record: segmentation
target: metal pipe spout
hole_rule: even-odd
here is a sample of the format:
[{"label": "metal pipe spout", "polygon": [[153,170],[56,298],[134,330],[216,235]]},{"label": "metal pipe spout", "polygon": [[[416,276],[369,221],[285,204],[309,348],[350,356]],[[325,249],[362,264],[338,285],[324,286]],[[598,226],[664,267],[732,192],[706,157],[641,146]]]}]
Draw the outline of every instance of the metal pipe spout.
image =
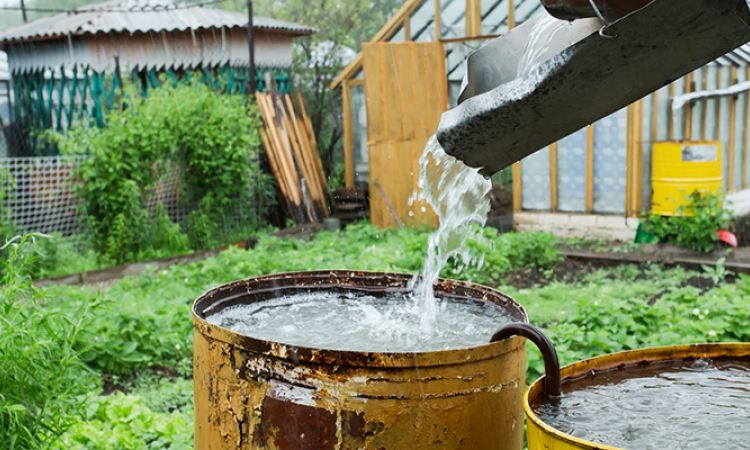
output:
[{"label": "metal pipe spout", "polygon": [[544,11],[531,20],[487,44],[469,57],[464,84],[457,107],[443,114],[436,137],[447,153],[473,167],[481,168],[481,174],[490,175],[616,111],[750,41],[750,11],[746,0],[656,0],[607,25],[599,18],[586,18],[570,22],[557,19]]}]

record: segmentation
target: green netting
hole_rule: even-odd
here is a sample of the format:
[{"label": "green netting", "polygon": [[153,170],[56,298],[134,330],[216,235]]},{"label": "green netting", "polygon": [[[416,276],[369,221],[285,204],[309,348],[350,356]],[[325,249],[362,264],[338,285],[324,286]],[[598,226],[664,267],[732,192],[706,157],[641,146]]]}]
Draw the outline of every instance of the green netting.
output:
[{"label": "green netting", "polygon": [[[72,126],[79,124],[86,126],[103,126],[105,113],[115,105],[122,94],[122,82],[114,73],[96,72],[88,68],[76,67],[71,70],[55,70],[12,71],[14,120],[28,130],[37,131],[29,134],[26,156],[56,156],[60,151],[38,139],[38,131],[51,129],[64,133]],[[158,87],[165,79],[160,79],[160,74],[166,74],[166,82],[185,83],[196,77],[209,86],[230,95],[248,95],[249,69],[226,65],[218,68],[193,71],[175,71],[171,69],[161,72],[152,69],[130,72],[129,77],[145,97],[149,90]],[[291,70],[287,68],[261,68],[255,72],[258,91],[265,91],[267,74],[271,74],[279,91],[287,94],[291,88]]]}]

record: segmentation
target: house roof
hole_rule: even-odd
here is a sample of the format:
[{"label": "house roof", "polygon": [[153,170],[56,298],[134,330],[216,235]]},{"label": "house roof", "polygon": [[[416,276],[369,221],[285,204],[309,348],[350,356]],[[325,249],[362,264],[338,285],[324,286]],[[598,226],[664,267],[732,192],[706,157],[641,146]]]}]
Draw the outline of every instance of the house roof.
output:
[{"label": "house roof", "polygon": [[[50,17],[44,18],[15,27],[0,32],[0,43],[9,43],[101,33],[127,33],[195,30],[200,29],[247,27],[248,19],[246,14],[205,7],[195,4],[165,0],[111,0],[106,2],[83,7]],[[275,31],[296,36],[310,35],[316,32],[315,28],[265,17],[254,17],[253,22],[255,28]]]}]

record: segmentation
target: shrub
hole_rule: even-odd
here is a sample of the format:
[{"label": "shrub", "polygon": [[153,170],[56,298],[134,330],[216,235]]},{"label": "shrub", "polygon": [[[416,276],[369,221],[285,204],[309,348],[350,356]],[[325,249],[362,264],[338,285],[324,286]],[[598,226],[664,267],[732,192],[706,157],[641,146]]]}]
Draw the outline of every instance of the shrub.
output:
[{"label": "shrub", "polygon": [[81,180],[78,191],[83,200],[93,230],[95,249],[113,262],[120,263],[187,251],[187,240],[179,227],[171,223],[164,210],[148,211],[145,201],[151,196],[161,173],[175,170],[179,173],[186,206],[190,209],[200,209],[213,220],[242,211],[238,221],[258,227],[260,216],[275,198],[269,176],[260,173],[257,157],[259,142],[257,131],[259,124],[255,105],[238,96],[225,95],[195,81],[178,85],[163,78],[161,88],[150,91],[147,98],[142,99],[135,89],[126,90],[126,108],[113,110],[105,118],[106,127],[89,129],[81,127],[70,131],[68,135],[53,134],[49,137],[59,145],[63,153],[89,154],[78,175]]},{"label": "shrub", "polygon": [[716,248],[719,241],[716,231],[729,229],[732,227],[733,213],[724,206],[726,202],[723,193],[702,192],[697,190],[685,197],[690,201],[687,205],[683,205],[677,208],[677,215],[670,217],[664,217],[652,213],[645,225],[645,230],[649,233],[655,235],[660,241],[705,252],[709,252]]},{"label": "shrub", "polygon": [[77,348],[84,344],[79,337],[89,320],[90,311],[99,304],[94,301],[77,314],[78,319],[73,321],[63,315],[43,312],[41,292],[31,287],[29,272],[36,261],[33,254],[27,250],[29,244],[38,239],[39,235],[13,238],[5,245],[9,259],[2,261],[6,271],[0,285],[0,449],[35,449],[46,448],[81,418],[86,394],[96,382],[94,374],[81,362]]}]

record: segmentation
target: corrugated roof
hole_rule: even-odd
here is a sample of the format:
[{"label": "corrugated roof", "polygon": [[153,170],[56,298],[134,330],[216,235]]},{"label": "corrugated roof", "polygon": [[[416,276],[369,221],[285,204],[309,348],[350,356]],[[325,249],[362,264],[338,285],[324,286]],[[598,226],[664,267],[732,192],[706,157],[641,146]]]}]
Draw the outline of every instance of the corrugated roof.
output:
[{"label": "corrugated roof", "polygon": [[[0,32],[0,42],[4,43],[100,33],[122,32],[131,33],[141,32],[184,31],[192,29],[246,27],[248,22],[246,14],[167,0],[111,0],[107,2],[82,7],[72,11],[41,19]],[[254,27],[261,29],[275,30],[298,36],[311,34],[317,31],[315,28],[265,17],[254,17]]]}]

